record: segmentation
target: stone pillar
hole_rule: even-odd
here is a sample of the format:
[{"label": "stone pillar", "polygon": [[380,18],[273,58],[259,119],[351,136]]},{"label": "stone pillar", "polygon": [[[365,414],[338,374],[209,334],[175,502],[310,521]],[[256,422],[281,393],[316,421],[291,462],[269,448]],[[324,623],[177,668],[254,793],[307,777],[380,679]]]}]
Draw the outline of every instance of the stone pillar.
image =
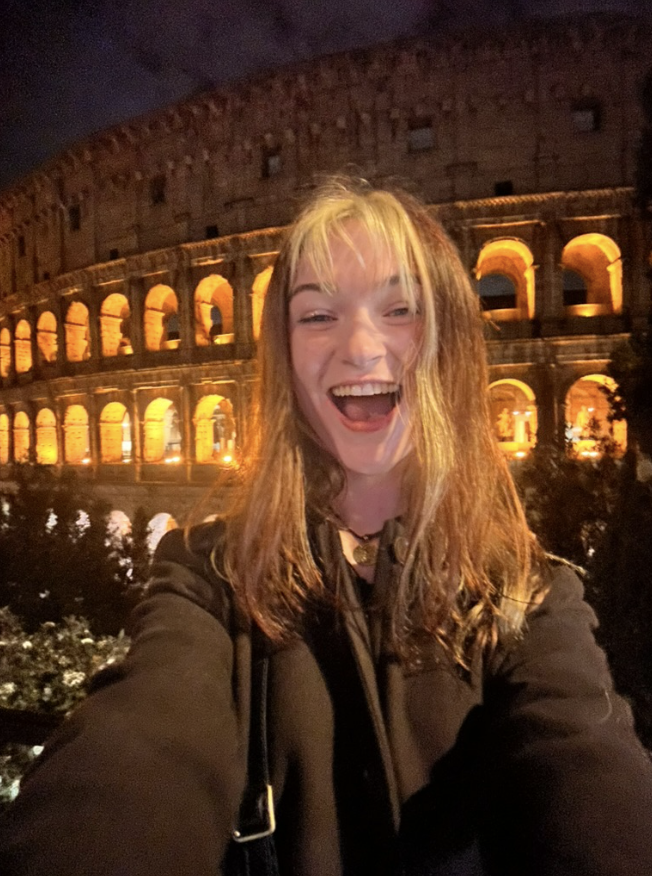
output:
[{"label": "stone pillar", "polygon": [[89,420],[88,428],[89,432],[89,449],[91,464],[94,474],[96,474],[98,465],[101,461],[100,453],[99,424],[101,404],[102,397],[92,396],[87,399],[86,408],[88,412]]},{"label": "stone pillar", "polygon": [[144,278],[138,274],[134,276],[128,276],[126,283],[126,292],[129,303],[131,318],[131,341],[134,354],[140,355],[145,351],[144,336],[144,304],[146,295]]},{"label": "stone pillar", "polygon": [[188,483],[191,479],[191,473],[195,455],[195,449],[192,442],[192,414],[190,392],[190,388],[184,379],[180,386],[180,412],[182,435],[182,458],[184,462],[186,479]]},{"label": "stone pillar", "polygon": [[537,237],[537,243],[535,259],[539,266],[536,275],[536,305],[535,314],[543,322],[560,319],[564,316],[563,305],[563,293],[562,274],[560,266],[561,254],[561,241],[554,221],[547,221],[541,225]]},{"label": "stone pillar", "polygon": [[142,441],[141,420],[139,411],[137,390],[131,390],[131,404],[130,408],[132,448],[132,462],[135,472],[135,481],[139,482],[141,478],[142,450]]},{"label": "stone pillar", "polygon": [[184,352],[182,357],[186,358],[195,345],[195,321],[194,290],[192,285],[191,270],[188,264],[180,263],[171,274],[171,285],[176,294],[179,308],[178,312],[180,335],[180,350]]},{"label": "stone pillar", "polygon": [[95,363],[101,358],[100,317],[100,304],[98,298],[98,289],[84,288],[84,297],[87,303],[89,314],[89,337],[90,357]]}]

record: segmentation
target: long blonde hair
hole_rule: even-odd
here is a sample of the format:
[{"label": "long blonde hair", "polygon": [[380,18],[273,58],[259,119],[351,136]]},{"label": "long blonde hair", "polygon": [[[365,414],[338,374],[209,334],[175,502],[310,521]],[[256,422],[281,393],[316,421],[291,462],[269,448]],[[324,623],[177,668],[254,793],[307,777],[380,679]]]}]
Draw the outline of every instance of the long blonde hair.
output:
[{"label": "long blonde hair", "polygon": [[227,512],[221,565],[241,607],[272,640],[281,641],[294,633],[309,595],[327,591],[309,545],[306,511],[329,509],[344,487],[345,475],[339,463],[319,445],[295,397],[289,344],[288,305],[290,288],[300,259],[307,258],[326,283],[331,266],[329,244],[335,236],[349,242],[346,225],[352,221],[363,226],[376,246],[395,255],[408,296],[419,303],[421,329],[414,367],[405,374],[404,387],[414,446],[404,488],[410,493],[403,520],[408,548],[392,610],[392,640],[397,655],[406,659],[418,641],[435,635],[461,665],[467,665],[474,648],[495,644],[504,632],[519,632],[538,585],[540,552],[529,530],[509,470],[493,436],[488,407],[488,373],[479,301],[452,241],[423,205],[405,194],[374,189],[365,182],[336,178],[319,188],[288,232],[272,274],[264,306],[259,346],[260,382],[250,430],[251,438],[238,484]]}]

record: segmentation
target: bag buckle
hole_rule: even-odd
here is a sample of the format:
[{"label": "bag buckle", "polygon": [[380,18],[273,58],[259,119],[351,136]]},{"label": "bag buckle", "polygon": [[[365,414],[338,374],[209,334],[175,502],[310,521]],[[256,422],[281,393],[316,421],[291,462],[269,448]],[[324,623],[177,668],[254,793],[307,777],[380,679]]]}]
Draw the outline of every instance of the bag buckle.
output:
[{"label": "bag buckle", "polygon": [[[264,790],[251,801],[250,814],[254,817],[244,818],[240,811],[239,827],[233,830],[232,837],[236,843],[245,843],[270,836],[274,833],[276,826],[272,785],[266,784]],[[244,821],[246,826],[242,825]]]}]

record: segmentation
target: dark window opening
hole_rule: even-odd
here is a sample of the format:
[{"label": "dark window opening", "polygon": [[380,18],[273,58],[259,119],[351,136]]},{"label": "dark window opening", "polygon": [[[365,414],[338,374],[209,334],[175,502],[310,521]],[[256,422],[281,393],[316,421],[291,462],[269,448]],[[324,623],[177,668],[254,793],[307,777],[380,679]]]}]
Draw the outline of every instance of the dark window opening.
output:
[{"label": "dark window opening", "polygon": [[577,132],[582,133],[598,132],[601,128],[601,107],[596,101],[586,103],[579,103],[574,105],[571,112],[573,129]]},{"label": "dark window opening", "polygon": [[408,152],[413,153],[427,151],[434,148],[434,131],[431,119],[419,119],[414,121],[409,125],[408,134]]},{"label": "dark window opening", "polygon": [[150,202],[152,206],[160,205],[166,203],[166,185],[167,181],[165,176],[161,174],[154,177],[150,180]]},{"label": "dark window opening", "polygon": [[494,274],[489,274],[481,278],[478,283],[478,293],[480,297],[483,310],[515,309],[517,305],[517,298],[516,287],[513,281],[505,275],[496,273]]},{"label": "dark window opening", "polygon": [[494,182],[494,195],[498,197],[514,195],[514,188],[512,180],[503,180],[505,181]]},{"label": "dark window opening", "polygon": [[115,260],[119,258],[119,250],[116,248],[112,248],[109,252],[109,260]]},{"label": "dark window opening", "polygon": [[166,337],[167,341],[180,340],[180,327],[178,315],[176,313],[172,313],[167,320],[166,325]]},{"label": "dark window opening", "polygon": [[17,241],[18,257],[24,257],[26,253],[26,246],[25,239],[24,235],[20,235]]},{"label": "dark window opening", "polygon": [[211,307],[210,315],[211,321],[211,326],[209,334],[211,340],[223,333],[223,321],[221,312],[218,306],[215,305]]},{"label": "dark window opening", "polygon": [[43,281],[46,281],[50,279],[50,273],[49,271],[45,271],[43,274]]},{"label": "dark window opening", "polygon": [[70,230],[74,232],[80,230],[81,226],[81,209],[79,204],[75,204],[70,206],[68,211],[69,225]]},{"label": "dark window opening", "polygon": [[562,279],[563,287],[563,303],[565,307],[581,305],[588,303],[588,291],[584,280],[577,272],[570,270],[564,270]]},{"label": "dark window opening", "polygon": [[279,149],[265,151],[263,157],[262,174],[263,178],[269,178],[277,176],[281,173],[282,167],[281,153]]},{"label": "dark window opening", "polygon": [[219,230],[216,224],[207,225],[205,229],[205,235],[206,239],[218,238],[219,234]]}]

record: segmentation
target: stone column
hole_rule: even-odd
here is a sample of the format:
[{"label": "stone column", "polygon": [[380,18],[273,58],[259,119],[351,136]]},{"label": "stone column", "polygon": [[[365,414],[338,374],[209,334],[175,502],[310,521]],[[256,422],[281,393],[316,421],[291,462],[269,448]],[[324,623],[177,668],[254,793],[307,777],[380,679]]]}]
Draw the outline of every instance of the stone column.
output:
[{"label": "stone column", "polygon": [[179,310],[178,311],[180,334],[180,349],[185,360],[188,356],[195,345],[195,315],[194,298],[190,266],[180,262],[171,273],[171,285],[177,296]]},{"label": "stone column", "polygon": [[132,348],[135,355],[140,355],[145,351],[144,338],[144,304],[146,295],[144,278],[140,275],[129,275],[126,280],[125,286],[131,312],[130,323]]}]

